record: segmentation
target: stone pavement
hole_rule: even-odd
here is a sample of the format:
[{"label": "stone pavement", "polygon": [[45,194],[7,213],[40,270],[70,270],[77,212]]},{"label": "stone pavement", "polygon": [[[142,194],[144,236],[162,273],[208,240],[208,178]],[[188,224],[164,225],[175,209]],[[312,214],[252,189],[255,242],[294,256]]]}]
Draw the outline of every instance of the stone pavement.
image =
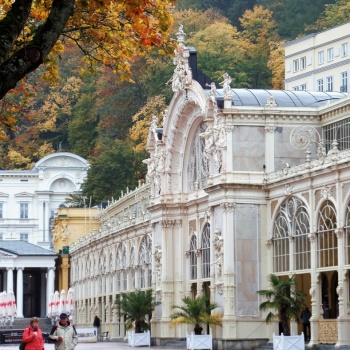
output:
[{"label": "stone pavement", "polygon": [[[130,348],[126,342],[96,342],[94,343],[80,343],[76,346],[75,350],[98,350],[96,349],[105,350],[130,350],[134,348]],[[18,344],[14,345],[1,345],[0,343],[0,349],[3,350],[18,350],[19,346]],[[153,347],[141,347],[142,350],[154,350],[165,349],[162,347],[155,346]],[[54,344],[46,344],[45,342],[45,350],[54,350]],[[169,347],[165,348],[168,350],[173,350]],[[175,350],[179,350],[178,348]],[[136,348],[139,349],[141,348]]]}]

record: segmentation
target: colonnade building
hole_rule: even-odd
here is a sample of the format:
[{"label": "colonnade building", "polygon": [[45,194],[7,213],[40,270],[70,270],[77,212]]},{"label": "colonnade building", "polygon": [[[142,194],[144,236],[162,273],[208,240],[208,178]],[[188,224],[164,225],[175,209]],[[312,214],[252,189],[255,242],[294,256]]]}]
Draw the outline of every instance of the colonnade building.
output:
[{"label": "colonnade building", "polygon": [[36,316],[44,318],[47,314],[48,297],[55,292],[55,261],[58,255],[52,251],[52,246],[50,228],[50,221],[58,207],[64,203],[69,194],[79,192],[81,184],[86,176],[89,165],[85,159],[70,153],[60,152],[49,155],[38,161],[31,170],[23,171],[16,171],[0,170],[0,291],[14,291],[17,304],[17,318]]},{"label": "colonnade building", "polygon": [[[234,346],[249,349],[265,343],[279,330],[277,322],[267,325],[259,306],[262,300],[256,291],[269,288],[268,275],[272,273],[282,278],[296,274],[297,288],[306,293],[306,303],[312,313],[310,347],[318,344],[349,345],[350,309],[349,279],[350,257],[350,98],[345,93],[237,89],[231,88],[229,75],[224,74],[220,90],[212,83],[209,89],[201,86],[194,78],[188,62],[189,50],[184,44],[184,34],[180,28],[174,62],[176,66],[171,82],[174,94],[170,104],[160,120],[153,118],[150,128],[147,146],[149,152],[147,182],[132,191],[128,191],[100,212],[101,229],[70,246],[71,279],[76,295],[76,323],[90,326],[96,313],[102,318],[102,331],[109,331],[111,338],[125,338],[125,324],[112,307],[117,295],[124,292],[152,288],[159,303],[151,318],[151,335],[155,342],[183,338],[192,328],[184,324],[171,329],[170,324],[173,305],[180,305],[183,297],[209,294],[223,313],[223,326],[212,328],[215,346],[225,348]],[[292,333],[302,332],[301,325],[291,322]]]}]

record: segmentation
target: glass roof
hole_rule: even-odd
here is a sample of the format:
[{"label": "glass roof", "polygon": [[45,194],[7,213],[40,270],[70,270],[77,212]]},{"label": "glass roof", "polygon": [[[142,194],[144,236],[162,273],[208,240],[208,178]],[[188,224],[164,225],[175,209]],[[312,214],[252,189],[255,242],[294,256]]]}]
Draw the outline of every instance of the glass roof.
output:
[{"label": "glass roof", "polygon": [[[324,92],[302,91],[276,90],[252,89],[231,89],[232,93],[232,105],[241,106],[256,106],[265,107],[270,96],[272,95],[278,107],[318,107],[327,104],[328,101],[347,97],[347,93],[333,92]],[[224,96],[222,89],[216,89],[216,100],[222,101]],[[211,90],[205,90],[208,95]]]}]

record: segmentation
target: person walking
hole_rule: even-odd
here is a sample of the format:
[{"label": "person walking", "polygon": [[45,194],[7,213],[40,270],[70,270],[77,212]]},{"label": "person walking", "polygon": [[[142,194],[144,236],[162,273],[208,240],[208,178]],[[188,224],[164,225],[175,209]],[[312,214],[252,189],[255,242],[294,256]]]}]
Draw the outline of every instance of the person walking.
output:
[{"label": "person walking", "polygon": [[311,334],[310,327],[310,323],[311,313],[308,308],[309,307],[305,307],[301,314],[301,319],[303,326],[304,338],[306,342],[308,338],[310,341]]},{"label": "person walking", "polygon": [[55,345],[55,350],[73,350],[78,342],[78,338],[76,330],[74,326],[70,324],[67,313],[61,313],[59,317],[60,317],[59,323],[52,328],[50,333],[49,338],[54,341]]},{"label": "person walking", "polygon": [[39,321],[37,317],[32,317],[30,323],[29,327],[25,328],[24,333],[23,331],[22,341],[26,344],[25,346],[25,350],[44,350],[44,343],[42,333],[39,327]]}]

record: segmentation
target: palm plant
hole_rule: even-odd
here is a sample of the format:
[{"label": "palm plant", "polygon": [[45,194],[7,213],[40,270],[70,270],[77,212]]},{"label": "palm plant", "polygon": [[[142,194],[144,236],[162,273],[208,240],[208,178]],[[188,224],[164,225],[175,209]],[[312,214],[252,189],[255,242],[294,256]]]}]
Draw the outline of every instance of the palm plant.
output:
[{"label": "palm plant", "polygon": [[119,316],[124,316],[126,324],[126,329],[130,329],[133,328],[133,323],[135,323],[135,333],[140,333],[144,330],[149,328],[146,322],[146,317],[150,318],[154,309],[158,303],[154,299],[152,290],[140,291],[142,290],[136,290],[135,292],[123,293],[119,296],[117,298],[115,302],[115,307]]},{"label": "palm plant", "polygon": [[215,325],[222,326],[222,321],[221,321],[223,314],[221,313],[215,313],[213,314],[210,312],[218,307],[217,303],[212,303],[208,295],[204,295],[193,300],[192,298],[186,297],[182,299],[184,306],[172,306],[180,310],[175,312],[171,315],[172,320],[170,324],[171,328],[172,327],[179,324],[190,324],[194,325],[194,332],[196,335],[200,335],[203,329],[203,325]]},{"label": "palm plant", "polygon": [[284,335],[290,335],[289,326],[289,321],[292,320],[298,321],[301,310],[305,305],[304,301],[305,293],[296,290],[296,275],[284,280],[280,280],[275,274],[269,274],[269,281],[272,289],[256,291],[258,294],[266,298],[267,300],[261,303],[259,307],[260,311],[265,311],[270,310],[266,317],[266,322],[269,323],[276,319],[278,319],[281,325],[282,329]]}]

